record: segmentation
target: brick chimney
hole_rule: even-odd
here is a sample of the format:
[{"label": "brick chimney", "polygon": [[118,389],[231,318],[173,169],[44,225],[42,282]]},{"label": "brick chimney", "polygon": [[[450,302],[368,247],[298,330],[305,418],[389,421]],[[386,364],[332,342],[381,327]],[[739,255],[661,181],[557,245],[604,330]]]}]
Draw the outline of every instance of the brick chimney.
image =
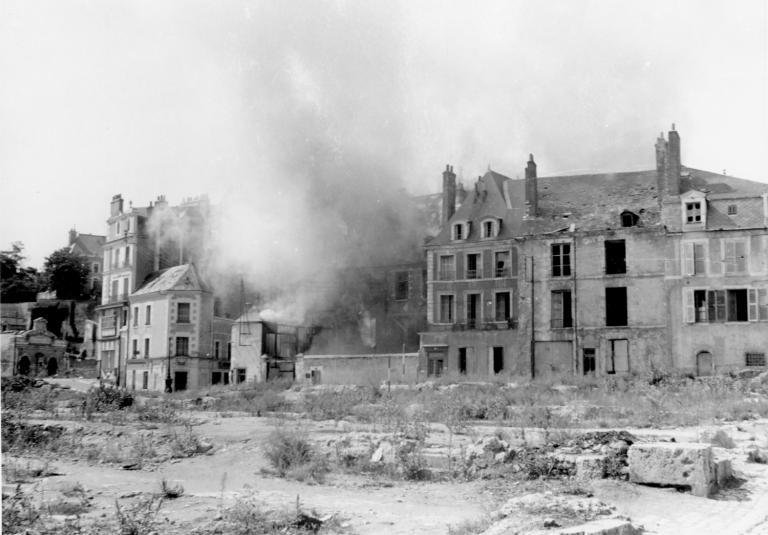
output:
[{"label": "brick chimney", "polygon": [[446,165],[446,169],[443,173],[443,187],[442,210],[442,216],[441,223],[446,224],[455,213],[456,197],[456,176],[451,165]]},{"label": "brick chimney", "polygon": [[680,137],[673,122],[671,129],[668,134],[668,146],[665,165],[666,191],[667,195],[680,195],[681,154],[681,146]]},{"label": "brick chimney", "polygon": [[525,200],[527,211],[526,215],[529,217],[536,217],[538,213],[537,173],[537,166],[531,153],[525,170]]},{"label": "brick chimney", "polygon": [[121,194],[113,195],[110,207],[110,217],[114,217],[123,213],[123,200]]}]

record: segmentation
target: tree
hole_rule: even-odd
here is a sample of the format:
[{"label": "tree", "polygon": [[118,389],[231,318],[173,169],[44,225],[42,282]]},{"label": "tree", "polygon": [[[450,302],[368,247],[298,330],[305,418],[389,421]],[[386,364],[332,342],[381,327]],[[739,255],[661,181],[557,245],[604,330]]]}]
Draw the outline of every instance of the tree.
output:
[{"label": "tree", "polygon": [[37,292],[41,291],[44,287],[40,273],[34,268],[23,266],[24,257],[23,253],[24,245],[20,242],[12,242],[10,250],[0,251],[0,300],[10,303],[35,301]]},{"label": "tree", "polygon": [[79,299],[88,296],[87,285],[90,270],[86,259],[65,247],[55,251],[46,259],[43,272],[48,284],[48,289],[56,291],[58,299]]}]

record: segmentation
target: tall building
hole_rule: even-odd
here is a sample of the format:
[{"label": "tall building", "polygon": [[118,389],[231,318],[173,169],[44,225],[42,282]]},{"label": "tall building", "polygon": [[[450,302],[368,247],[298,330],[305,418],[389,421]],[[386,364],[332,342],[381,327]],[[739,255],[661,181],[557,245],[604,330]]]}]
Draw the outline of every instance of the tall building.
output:
[{"label": "tall building", "polygon": [[[421,334],[422,368],[432,377],[447,373],[492,376],[498,374],[619,374],[665,367],[702,374],[746,366],[764,366],[768,335],[768,185],[682,166],[680,136],[673,126],[666,140],[663,135],[656,142],[656,169],[641,171],[540,178],[532,154],[526,166],[524,180],[514,180],[490,170],[479,179],[458,211],[444,210],[442,231],[427,244],[427,330]],[[450,165],[443,174],[443,206],[455,206],[455,176]]]}]

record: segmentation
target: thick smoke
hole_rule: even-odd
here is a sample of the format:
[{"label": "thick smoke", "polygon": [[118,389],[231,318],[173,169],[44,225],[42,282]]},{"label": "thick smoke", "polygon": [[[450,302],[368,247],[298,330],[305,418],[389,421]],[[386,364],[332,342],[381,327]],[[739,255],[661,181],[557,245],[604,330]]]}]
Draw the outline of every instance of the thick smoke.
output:
[{"label": "thick smoke", "polygon": [[247,60],[240,65],[241,94],[249,111],[245,120],[250,145],[241,157],[252,160],[253,176],[243,177],[231,184],[213,219],[213,239],[205,262],[207,275],[219,291],[235,293],[241,277],[267,319],[306,321],[306,314],[332,305],[353,266],[378,265],[414,257],[423,241],[423,226],[419,225],[401,182],[401,162],[407,161],[406,127],[408,115],[400,72],[403,59],[396,4],[344,2],[263,3],[246,8],[242,34],[232,36],[234,46],[247,50]]}]

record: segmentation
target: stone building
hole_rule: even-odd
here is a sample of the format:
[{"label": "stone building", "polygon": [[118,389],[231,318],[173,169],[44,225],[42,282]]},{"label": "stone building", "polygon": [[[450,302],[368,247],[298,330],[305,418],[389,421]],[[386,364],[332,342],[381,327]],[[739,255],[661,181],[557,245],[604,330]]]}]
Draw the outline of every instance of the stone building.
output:
[{"label": "stone building", "polygon": [[526,167],[524,180],[513,180],[491,170],[480,177],[461,208],[454,212],[455,176],[450,165],[444,173],[444,225],[437,237],[427,244],[427,330],[421,334],[422,368],[435,377],[446,373],[479,375],[620,374],[660,367],[705,373],[745,365],[764,365],[768,334],[768,301],[768,261],[766,185],[685,167],[681,164],[680,137],[673,127],[668,141],[660,138],[656,145],[657,166],[653,170],[540,178],[532,155]]},{"label": "stone building", "polygon": [[166,381],[170,380],[171,387],[174,391],[198,388],[226,382],[229,372],[229,340],[232,320],[214,317],[214,298],[212,293],[201,280],[193,264],[184,264],[153,273],[140,288],[129,296],[129,321],[127,327],[128,353],[126,363],[126,386],[134,390],[138,389],[162,391],[167,388]]},{"label": "stone building", "polygon": [[13,332],[7,331],[2,333],[2,373],[4,377],[14,375],[50,376],[59,374],[67,369],[68,361],[65,357],[67,342],[59,339],[47,329],[47,321],[43,318],[35,318],[32,329],[19,332]]},{"label": "stone building", "polygon": [[98,293],[101,288],[101,280],[103,269],[103,254],[102,252],[106,237],[102,235],[98,235],[78,233],[75,229],[70,229],[69,234],[68,245],[71,253],[79,255],[85,258],[90,271],[89,276],[89,289]]}]

